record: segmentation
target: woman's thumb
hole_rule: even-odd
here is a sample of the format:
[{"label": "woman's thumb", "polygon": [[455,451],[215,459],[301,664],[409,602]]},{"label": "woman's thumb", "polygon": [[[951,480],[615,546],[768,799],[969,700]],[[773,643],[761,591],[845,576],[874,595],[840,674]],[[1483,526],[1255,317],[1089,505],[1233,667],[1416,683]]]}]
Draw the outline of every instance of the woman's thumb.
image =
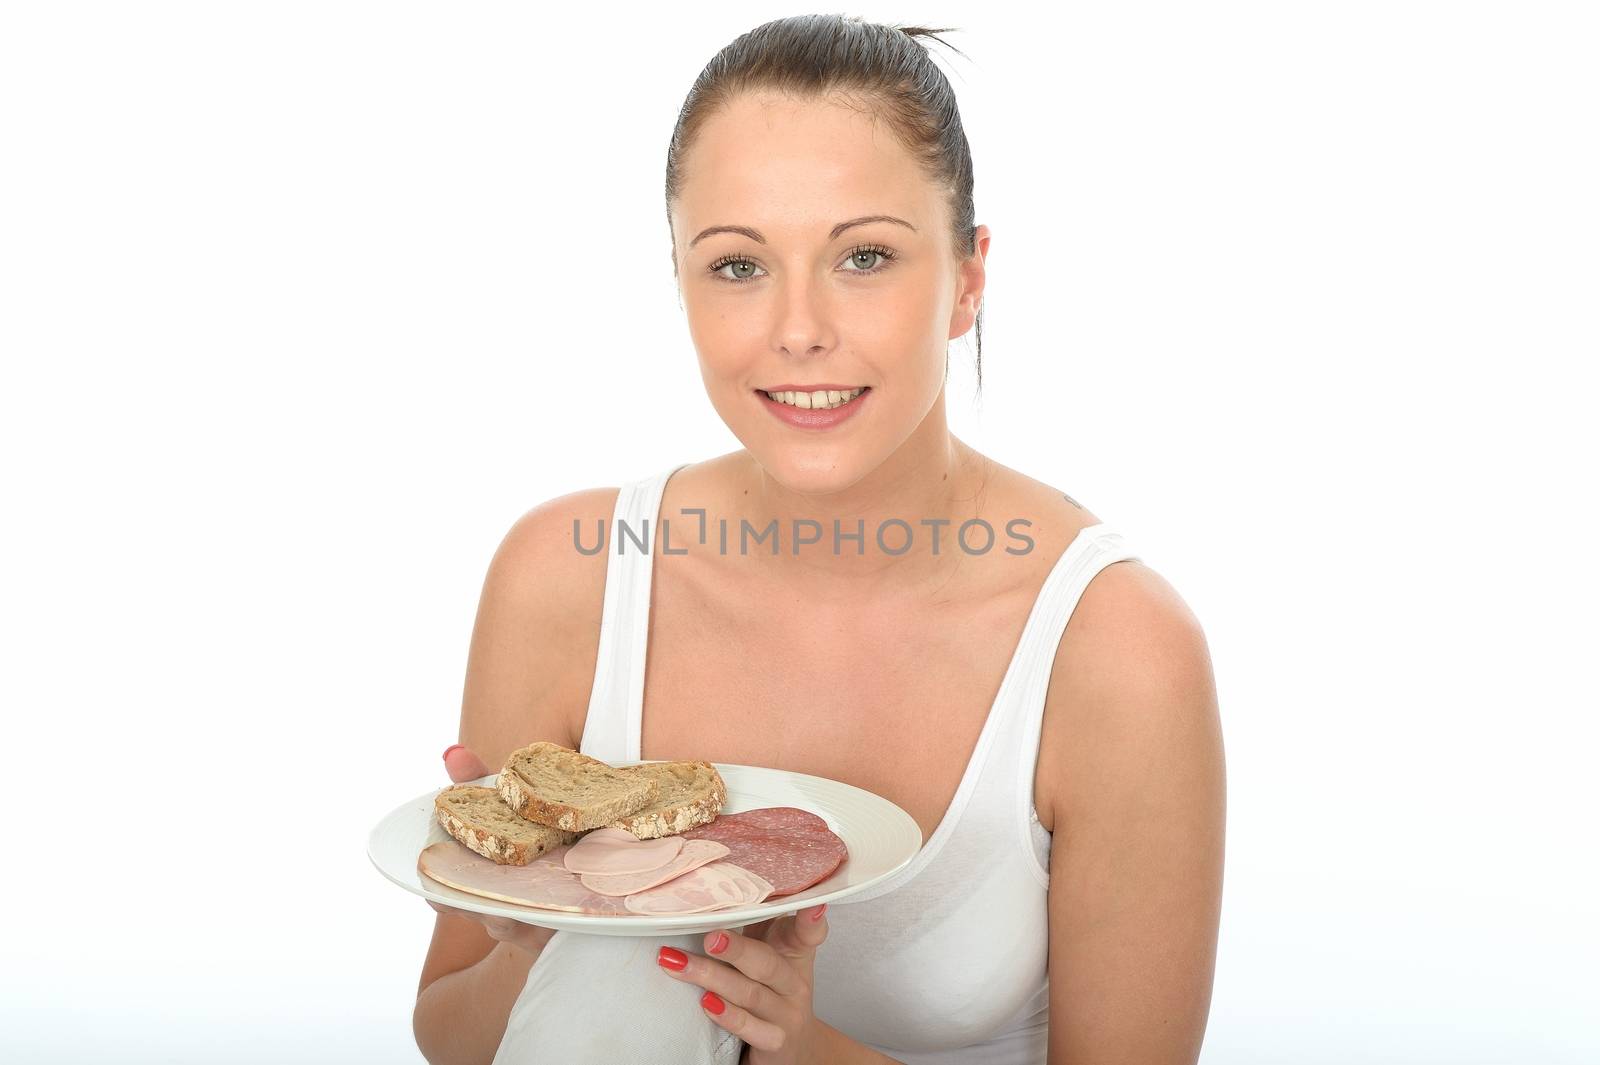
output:
[{"label": "woman's thumb", "polygon": [[475,780],[493,773],[478,756],[468,748],[460,744],[455,744],[445,750],[443,757],[446,770],[452,781],[458,783]]}]

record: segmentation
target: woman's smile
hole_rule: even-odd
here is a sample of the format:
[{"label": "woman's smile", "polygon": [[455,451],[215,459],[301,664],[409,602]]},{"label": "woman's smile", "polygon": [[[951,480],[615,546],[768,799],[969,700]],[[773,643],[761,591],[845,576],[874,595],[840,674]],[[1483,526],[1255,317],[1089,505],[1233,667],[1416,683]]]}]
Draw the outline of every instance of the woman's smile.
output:
[{"label": "woman's smile", "polygon": [[865,402],[865,396],[872,391],[868,386],[859,386],[846,389],[819,389],[811,391],[789,389],[769,391],[757,389],[756,393],[765,407],[781,420],[797,428],[816,429],[832,428],[851,418]]}]

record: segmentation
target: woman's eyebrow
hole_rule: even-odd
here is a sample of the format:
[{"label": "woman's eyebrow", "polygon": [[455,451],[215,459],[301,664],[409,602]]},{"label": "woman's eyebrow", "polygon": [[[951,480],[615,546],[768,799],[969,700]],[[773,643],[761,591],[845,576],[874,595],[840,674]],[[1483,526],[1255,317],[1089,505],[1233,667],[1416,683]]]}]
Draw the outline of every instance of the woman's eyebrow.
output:
[{"label": "woman's eyebrow", "polygon": [[[830,230],[829,239],[833,239],[848,228],[875,222],[890,222],[904,226],[915,232],[916,227],[903,219],[887,215],[868,215],[839,223]],[[703,238],[718,233],[727,232],[741,234],[758,243],[765,244],[766,240],[760,232],[750,227],[727,225],[708,227],[699,233],[687,246],[691,249]]]}]

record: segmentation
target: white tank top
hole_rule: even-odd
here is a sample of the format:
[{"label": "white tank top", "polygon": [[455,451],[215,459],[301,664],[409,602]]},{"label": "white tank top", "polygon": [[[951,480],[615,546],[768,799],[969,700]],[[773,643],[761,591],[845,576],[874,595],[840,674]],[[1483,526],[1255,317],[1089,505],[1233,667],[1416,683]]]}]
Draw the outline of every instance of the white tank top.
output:
[{"label": "white tank top", "polygon": [[[814,1011],[826,1024],[906,1065],[1046,1065],[1048,992],[1047,964],[1050,833],[1040,824],[1032,795],[1046,693],[1057,647],[1076,604],[1092,578],[1110,563],[1137,558],[1118,531],[1103,523],[1081,529],[1050,570],[1038,594],[950,806],[926,845],[900,873],[828,909],[829,933],[815,960]],[[636,1059],[603,1055],[636,1053],[663,1065],[737,1062],[740,1044],[699,1011],[697,989],[656,971],[656,948],[664,943],[703,954],[701,935],[640,940],[561,933],[546,946],[513,1010],[495,1065]],[[653,544],[666,482],[682,465],[621,486],[614,512],[595,676],[580,750],[606,762],[639,760],[653,552],[639,547]],[[627,1032],[595,1015],[606,1040],[633,1038],[628,1033],[655,1030],[649,1046],[609,1046],[603,1053],[577,1038],[579,1016],[596,994],[598,980],[610,1002],[629,1001]]]}]

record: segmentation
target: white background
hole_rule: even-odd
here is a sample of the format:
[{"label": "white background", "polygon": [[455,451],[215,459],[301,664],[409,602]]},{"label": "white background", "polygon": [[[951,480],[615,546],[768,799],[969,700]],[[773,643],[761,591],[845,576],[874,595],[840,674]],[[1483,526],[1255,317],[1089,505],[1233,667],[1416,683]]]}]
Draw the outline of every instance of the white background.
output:
[{"label": "white background", "polygon": [[[790,5],[698,7],[284,3],[6,4],[0,17],[0,443],[3,447],[3,709],[11,763],[0,1057],[16,1062],[417,1062],[409,1015],[434,913],[370,868],[365,833],[390,807],[446,781],[438,755],[456,736],[466,645],[487,560],[516,516],[552,495],[632,479],[738,447],[705,398],[671,275],[661,186],[667,137],[691,79],[720,46]],[[954,345],[949,404],[955,432],[998,460],[1061,488],[1130,535],[1203,620],[1219,679],[1231,788],[1225,909],[1205,1063],[1571,1063],[1600,1061],[1596,1024],[1595,649],[1594,363],[1600,354],[1596,14],[1586,3],[1344,3],[858,5],[852,15],[945,27],[970,61],[931,46],[956,86],[976,161],[978,220],[992,227],[982,402],[974,401],[970,339]]]}]

